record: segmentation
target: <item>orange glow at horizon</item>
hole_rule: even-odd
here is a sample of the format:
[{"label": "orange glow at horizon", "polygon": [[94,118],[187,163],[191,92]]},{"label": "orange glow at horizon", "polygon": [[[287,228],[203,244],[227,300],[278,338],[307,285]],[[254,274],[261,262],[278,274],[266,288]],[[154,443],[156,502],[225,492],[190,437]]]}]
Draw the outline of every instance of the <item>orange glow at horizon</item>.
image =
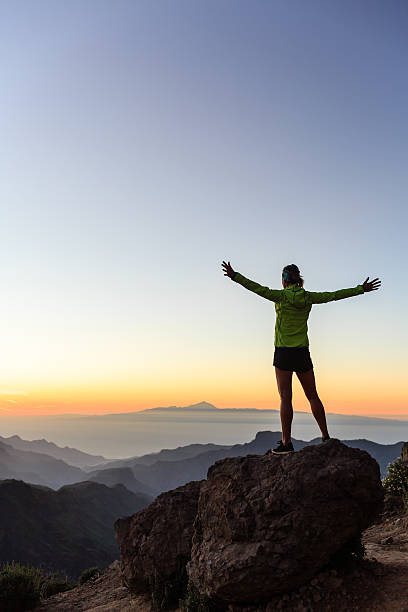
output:
[{"label": "orange glow at horizon", "polygon": [[[160,386],[155,387],[150,384],[138,389],[133,385],[120,386],[111,384],[104,387],[96,384],[92,386],[59,386],[44,388],[27,388],[23,390],[10,387],[0,390],[0,417],[53,415],[68,414],[86,414],[91,415],[139,411],[161,406],[186,406],[204,401],[208,402],[219,408],[236,408],[279,409],[279,398],[275,381],[270,378],[266,380],[260,376],[255,380],[250,377],[245,381],[238,377],[230,381],[223,380],[208,382],[191,380],[189,385],[172,380],[162,380]],[[350,382],[346,387],[328,380],[318,386],[318,391],[328,413],[395,418],[408,416],[406,399],[402,393],[395,387],[392,392],[378,384],[370,387]],[[295,411],[309,411],[309,405],[298,380],[294,377],[293,392],[293,407]]]}]

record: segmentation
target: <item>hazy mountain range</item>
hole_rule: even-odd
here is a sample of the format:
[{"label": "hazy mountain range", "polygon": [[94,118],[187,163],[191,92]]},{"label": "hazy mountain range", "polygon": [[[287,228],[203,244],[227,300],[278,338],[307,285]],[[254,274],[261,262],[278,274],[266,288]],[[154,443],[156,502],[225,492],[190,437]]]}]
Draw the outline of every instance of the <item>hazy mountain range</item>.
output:
[{"label": "hazy mountain range", "polygon": [[19,450],[8,444],[0,442],[0,479],[16,478],[31,483],[57,488],[66,484],[70,484],[81,481],[85,479],[85,473],[79,468],[72,466],[61,460],[46,454],[36,452]]},{"label": "hazy mountain range", "polygon": [[54,443],[43,439],[29,441],[22,439],[19,435],[14,435],[7,438],[0,436],[0,441],[11,446],[16,449],[26,451],[31,451],[46,454],[58,459],[60,459],[73,466],[84,468],[91,467],[106,462],[106,458],[100,455],[91,455],[82,451],[66,446],[62,448]]},{"label": "hazy mountain range", "polygon": [[[138,481],[143,483],[158,493],[178,486],[192,480],[199,480],[206,477],[207,470],[216,461],[225,457],[242,456],[250,454],[262,454],[275,445],[281,437],[281,432],[262,431],[257,433],[254,439],[247,443],[228,446],[217,446],[207,450],[205,446],[195,445],[175,449],[171,451],[167,450],[165,456],[158,452],[156,461],[151,463],[152,455],[148,455],[149,463],[145,463],[145,457],[136,457],[114,462],[105,466],[126,467],[130,468]],[[387,465],[401,454],[402,441],[391,445],[383,445],[366,440],[342,440],[347,445],[367,451],[378,461],[382,475],[386,475]],[[322,442],[320,437],[310,441],[293,439],[294,449],[298,450],[308,445]],[[188,458],[183,458],[189,450],[191,454]],[[102,469],[99,474],[103,473]]]},{"label": "hazy mountain range", "polygon": [[[38,451],[22,450],[0,441],[0,479],[16,479],[57,489],[64,485],[87,481],[92,481],[107,485],[123,484],[129,491],[153,496],[189,481],[205,478],[208,468],[216,461],[225,457],[252,454],[262,454],[275,445],[281,436],[280,432],[261,431],[257,433],[254,439],[249,442],[233,445],[193,444],[120,460],[104,461],[90,470],[81,469],[53,456]],[[402,441],[389,445],[383,445],[367,440],[342,440],[348,445],[366,450],[377,460],[384,476],[388,464],[400,454]],[[320,443],[320,437],[310,441],[304,441],[293,438],[295,449],[299,449],[306,445]],[[7,440],[27,448],[37,448],[36,441],[33,443],[12,437]],[[49,445],[50,450],[56,452],[55,445]]]}]

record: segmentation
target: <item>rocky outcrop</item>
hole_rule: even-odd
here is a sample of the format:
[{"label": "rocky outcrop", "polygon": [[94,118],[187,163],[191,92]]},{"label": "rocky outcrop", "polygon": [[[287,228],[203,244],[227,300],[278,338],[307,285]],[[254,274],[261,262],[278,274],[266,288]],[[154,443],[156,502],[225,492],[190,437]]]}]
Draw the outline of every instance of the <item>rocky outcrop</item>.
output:
[{"label": "rocky outcrop", "polygon": [[408,442],[404,442],[401,451],[401,462],[405,464],[408,464]]},{"label": "rocky outcrop", "polygon": [[121,570],[125,585],[134,593],[143,593],[149,591],[152,587],[152,582],[162,584],[176,582],[184,572],[186,564],[190,557],[193,524],[195,519],[200,488],[200,481],[193,481],[175,489],[161,494],[146,508],[130,517],[119,519],[115,522],[115,533],[120,549]]},{"label": "rocky outcrop", "polygon": [[121,568],[125,583],[134,593],[147,592],[157,577],[163,582],[172,581],[186,569],[189,579],[198,592],[220,606],[266,602],[277,594],[288,592],[305,583],[328,563],[331,557],[372,522],[381,507],[383,494],[378,463],[366,452],[348,447],[335,439],[322,444],[313,445],[291,455],[281,456],[270,454],[228,458],[216,462],[208,471],[207,480],[193,482],[162,494],[147,508],[128,518],[117,521],[115,527],[121,553]]},{"label": "rocky outcrop", "polygon": [[209,469],[207,480],[202,484],[192,546],[191,560],[187,567],[188,574],[199,590],[217,601],[244,602],[262,601],[277,593],[289,591],[305,582],[327,563],[332,555],[369,525],[378,513],[383,497],[378,464],[366,452],[347,447],[336,439],[326,443],[307,447],[296,453],[284,456],[269,455],[231,458],[220,461]]}]

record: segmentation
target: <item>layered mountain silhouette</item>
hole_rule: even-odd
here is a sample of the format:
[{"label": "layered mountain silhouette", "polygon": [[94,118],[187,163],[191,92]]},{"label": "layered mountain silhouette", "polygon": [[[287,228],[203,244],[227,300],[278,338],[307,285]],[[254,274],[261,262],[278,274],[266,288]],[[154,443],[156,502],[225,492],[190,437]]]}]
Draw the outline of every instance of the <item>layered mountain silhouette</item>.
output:
[{"label": "layered mountain silhouette", "polygon": [[143,493],[151,497],[156,495],[155,491],[148,485],[143,483],[136,479],[132,470],[130,467],[119,467],[117,468],[113,468],[90,472],[86,478],[90,481],[98,482],[109,486],[113,486],[118,484],[122,484],[130,491],[137,493]]},{"label": "layered mountain silhouette", "polygon": [[[113,462],[114,467],[127,467],[131,469],[136,479],[158,494],[184,484],[192,480],[199,480],[206,477],[206,473],[209,467],[218,460],[228,457],[244,456],[250,454],[262,454],[275,445],[281,437],[281,432],[262,431],[257,433],[255,439],[247,443],[230,446],[222,446],[212,445],[210,450],[206,449],[206,445],[192,445],[171,450],[162,451],[156,454],[157,460],[152,463],[153,455],[147,455],[148,461],[142,456]],[[363,440],[342,440],[346,445],[369,452],[379,463],[382,476],[386,473],[388,464],[401,454],[402,441],[391,445],[384,445],[362,439]],[[292,439],[296,451],[304,447],[322,442],[320,437],[307,442],[302,440]],[[98,472],[100,479],[104,470]],[[185,452],[187,457],[182,458]]]},{"label": "layered mountain silhouette", "polygon": [[220,445],[209,443],[205,444],[192,444],[184,446],[180,446],[174,449],[164,449],[156,453],[151,453],[143,455],[139,457],[133,457],[128,459],[112,461],[108,461],[106,465],[113,467],[120,467],[124,465],[152,465],[158,461],[169,461],[186,460],[203,453],[222,450],[223,449],[227,450],[232,447],[228,445]]},{"label": "layered mountain silhouette", "polygon": [[86,479],[86,474],[79,468],[68,464],[47,454],[29,451],[19,450],[7,444],[0,442],[0,479],[8,479],[13,478],[22,480],[30,483],[44,485],[53,488],[57,488],[63,485],[78,482]]},{"label": "layered mountain silhouette", "polygon": [[100,464],[109,460],[100,455],[92,455],[68,446],[61,447],[52,442],[42,439],[29,441],[22,439],[19,435],[14,435],[9,437],[4,437],[0,436],[0,441],[18,450],[29,451],[46,454],[63,461],[75,467],[83,468]]},{"label": "layered mountain silhouette", "polygon": [[74,580],[86,569],[92,566],[105,567],[118,557],[118,549],[114,536],[113,523],[119,517],[130,515],[147,506],[152,500],[151,496],[131,492],[122,485],[110,487],[94,482],[83,482],[63,487],[56,491],[46,487],[28,484],[22,481],[11,479],[0,481],[0,563],[13,560],[49,571],[58,571]]},{"label": "layered mountain silhouette", "polygon": [[[93,471],[86,471],[47,454],[38,452],[19,450],[0,441],[0,479],[8,479],[12,478],[57,489],[61,486],[89,480],[108,485],[123,484],[129,491],[153,496],[193,480],[198,480],[205,477],[208,467],[218,460],[226,457],[243,456],[249,454],[262,454],[275,445],[281,436],[280,432],[263,431],[258,433],[254,439],[247,443],[229,446],[213,444],[193,444],[121,460],[104,462],[94,467]],[[369,452],[379,463],[382,475],[386,474],[388,464],[400,455],[402,442],[389,445],[384,445],[362,439],[342,441],[349,446]],[[308,445],[319,443],[320,437],[308,442],[294,439],[294,447],[298,450]]]}]

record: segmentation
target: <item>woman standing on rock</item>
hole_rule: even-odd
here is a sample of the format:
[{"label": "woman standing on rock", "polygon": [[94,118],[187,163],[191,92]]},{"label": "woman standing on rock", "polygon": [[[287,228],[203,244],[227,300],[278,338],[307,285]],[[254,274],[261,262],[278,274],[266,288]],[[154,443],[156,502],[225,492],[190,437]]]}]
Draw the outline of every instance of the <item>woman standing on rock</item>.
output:
[{"label": "woman standing on rock", "polygon": [[303,289],[304,281],[297,266],[293,264],[283,267],[282,280],[283,289],[271,289],[250,280],[232,269],[230,263],[222,262],[224,274],[251,291],[275,303],[276,316],[274,361],[278,390],[281,398],[280,411],[282,430],[282,438],[275,449],[270,451],[275,454],[286,454],[294,451],[291,439],[291,426],[293,417],[292,398],[292,374],[296,372],[322,434],[322,442],[330,438],[327,427],[324,407],[317,393],[312,361],[310,356],[307,332],[307,321],[313,304],[319,304],[354,296],[379,289],[381,281],[377,278],[369,282],[369,276],[362,284],[352,288],[338,290],[333,292],[310,292]]}]

